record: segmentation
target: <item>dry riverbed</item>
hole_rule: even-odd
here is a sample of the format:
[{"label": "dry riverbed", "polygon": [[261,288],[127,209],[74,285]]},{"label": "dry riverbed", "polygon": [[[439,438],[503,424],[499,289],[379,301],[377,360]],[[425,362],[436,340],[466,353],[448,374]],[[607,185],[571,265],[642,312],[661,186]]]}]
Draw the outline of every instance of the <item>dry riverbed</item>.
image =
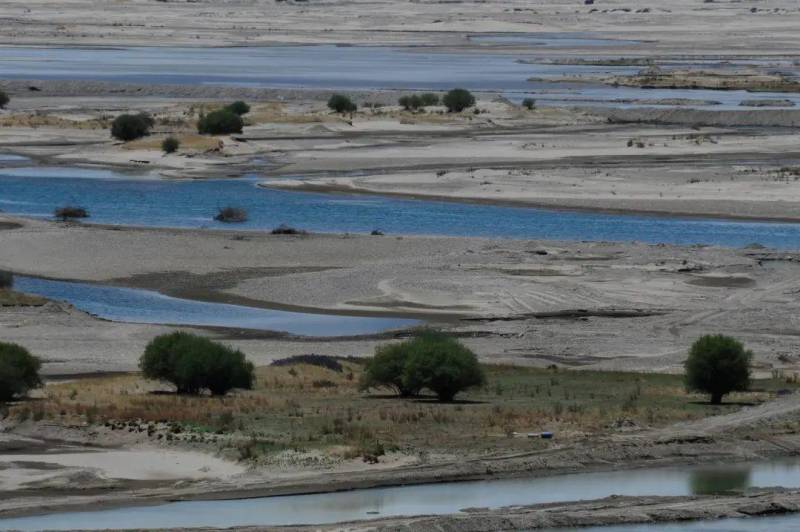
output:
[{"label": "dry riverbed", "polygon": [[[173,296],[261,307],[318,312],[415,317],[441,325],[461,336],[486,361],[522,364],[678,372],[690,342],[709,331],[733,334],[743,339],[755,352],[755,370],[763,375],[797,372],[798,361],[794,353],[797,307],[794,289],[800,271],[796,253],[765,250],[613,243],[582,243],[426,237],[323,235],[296,236],[193,230],[113,228],[8,218],[21,227],[0,231],[0,268],[20,274],[151,289]],[[93,318],[60,303],[50,305],[9,307],[2,312],[2,333],[5,339],[25,344],[45,358],[47,373],[131,370],[145,343],[167,327],[111,323]],[[315,339],[215,331],[262,364],[286,354],[313,353],[364,357],[384,338]]]}]

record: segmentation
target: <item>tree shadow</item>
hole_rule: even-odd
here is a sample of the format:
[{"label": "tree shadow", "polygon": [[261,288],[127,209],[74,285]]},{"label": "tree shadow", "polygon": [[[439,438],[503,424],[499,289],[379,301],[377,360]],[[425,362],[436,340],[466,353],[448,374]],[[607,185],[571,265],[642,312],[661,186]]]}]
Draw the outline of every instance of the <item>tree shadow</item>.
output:
[{"label": "tree shadow", "polygon": [[689,404],[708,406],[715,406],[719,407],[724,406],[732,406],[747,407],[756,406],[757,403],[746,401],[724,401],[718,404],[714,404],[709,401],[690,401]]}]

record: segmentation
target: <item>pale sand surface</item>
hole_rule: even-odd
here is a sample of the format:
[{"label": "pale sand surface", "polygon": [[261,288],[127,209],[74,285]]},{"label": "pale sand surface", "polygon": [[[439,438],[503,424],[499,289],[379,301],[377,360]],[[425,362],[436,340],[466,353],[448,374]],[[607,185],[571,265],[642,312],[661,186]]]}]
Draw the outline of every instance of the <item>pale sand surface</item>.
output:
[{"label": "pale sand surface", "polygon": [[[24,274],[87,281],[100,281],[159,290],[171,295],[260,306],[321,311],[401,314],[445,319],[445,326],[469,336],[464,340],[487,361],[539,364],[560,363],[575,367],[679,371],[690,342],[708,331],[734,333],[755,350],[758,372],[797,366],[793,345],[800,326],[793,289],[800,276],[796,253],[619,243],[569,243],[459,238],[391,237],[320,235],[287,237],[248,233],[242,241],[234,233],[146,229],[111,230],[93,226],[66,226],[50,222],[21,220],[22,229],[0,231],[0,268]],[[6,340],[23,342],[45,358],[47,372],[133,369],[144,344],[165,327],[106,323],[58,306],[4,310],[1,333]],[[231,336],[228,340],[246,351],[259,364],[297,352],[369,356],[378,340],[301,341],[290,339]],[[645,314],[640,317],[610,317],[619,311]],[[479,318],[475,321],[453,323],[452,316]],[[568,313],[561,319],[542,319],[549,314]]]},{"label": "pale sand surface", "polygon": [[243,472],[245,468],[232,462],[210,456],[206,453],[158,448],[148,449],[127,449],[117,450],[76,448],[67,453],[51,452],[44,454],[10,454],[0,455],[0,492],[31,487],[44,487],[62,482],[68,483],[71,475],[77,472],[89,472],[95,474],[99,479],[155,481],[217,479],[224,479]]},{"label": "pale sand surface", "polygon": [[0,5],[0,18],[6,21],[0,30],[0,41],[16,44],[100,44],[261,45],[275,43],[435,44],[444,46],[463,47],[470,44],[464,34],[470,32],[587,32],[609,33],[613,38],[646,40],[648,45],[622,44],[616,48],[638,55],[669,53],[747,54],[785,53],[797,48],[798,6],[790,0],[777,0],[764,4],[716,2],[704,3],[693,0],[675,0],[667,4],[654,0],[643,0],[633,5],[623,0],[607,0],[593,6],[570,0],[496,1],[475,3],[399,2],[388,0],[328,1],[307,3],[233,0],[182,3],[127,0],[115,2],[113,9],[98,10],[96,3],[87,0],[59,1],[51,0],[11,1]]}]

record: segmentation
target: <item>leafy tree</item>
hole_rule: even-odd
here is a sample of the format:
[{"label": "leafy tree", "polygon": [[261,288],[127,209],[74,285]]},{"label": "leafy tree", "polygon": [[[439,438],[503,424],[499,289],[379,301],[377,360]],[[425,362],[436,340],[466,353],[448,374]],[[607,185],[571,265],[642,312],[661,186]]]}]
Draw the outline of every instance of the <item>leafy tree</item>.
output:
[{"label": "leafy tree", "polygon": [[16,396],[23,396],[31,389],[40,385],[39,370],[42,362],[36,357],[30,354],[27,349],[16,344],[0,342],[0,401],[10,401]]},{"label": "leafy tree", "polygon": [[200,118],[198,122],[198,130],[200,134],[220,135],[237,133],[241,133],[244,124],[242,118],[237,114],[228,109],[219,109],[208,114]]},{"label": "leafy tree", "polygon": [[419,109],[424,106],[421,97],[415,94],[413,95],[407,95],[403,96],[398,99],[398,103],[406,110],[411,111],[415,111]]},{"label": "leafy tree", "polygon": [[442,99],[442,103],[445,105],[449,112],[460,112],[474,105],[476,101],[473,95],[467,89],[456,88],[448,92]]},{"label": "leafy tree", "polygon": [[357,110],[357,105],[347,96],[340,94],[333,94],[329,99],[327,104],[330,109],[337,113],[354,112]]},{"label": "leafy tree", "polygon": [[419,332],[413,339],[400,343],[381,346],[376,349],[375,357],[368,362],[360,384],[362,389],[378,387],[387,387],[395,390],[402,396],[417,395],[424,387],[436,393],[440,401],[451,401],[457,393],[467,388],[485,383],[485,377],[474,353],[453,338],[440,332],[425,329]]},{"label": "leafy tree", "polygon": [[175,152],[180,148],[180,143],[178,139],[173,136],[167,136],[162,142],[161,147],[164,153],[170,154]]},{"label": "leafy tree", "polygon": [[419,340],[413,339],[405,342],[380,346],[376,347],[375,356],[367,362],[364,374],[362,376],[360,384],[362,391],[372,388],[385,387],[393,389],[401,396],[405,397],[417,395],[421,389],[407,387],[403,378],[406,364],[409,357]]},{"label": "leafy tree", "polygon": [[428,389],[434,392],[440,401],[452,401],[456,394],[470,387],[484,385],[486,377],[474,353],[454,338],[435,331],[427,331],[418,336],[418,342],[410,353],[404,369],[403,380],[405,386],[412,389]]},{"label": "leafy tree", "polygon": [[255,380],[253,363],[247,361],[243,353],[206,338],[185,332],[176,332],[155,337],[147,346],[139,362],[139,366],[145,377],[150,379],[167,381],[175,385],[178,393],[197,394],[207,389],[214,395],[223,395],[233,388],[251,389]]},{"label": "leafy tree", "polygon": [[111,126],[111,135],[115,138],[126,142],[140,138],[148,135],[154,124],[153,118],[149,115],[145,113],[137,114],[123,114],[116,117]]},{"label": "leafy tree", "polygon": [[3,109],[9,103],[10,99],[6,92],[2,90],[0,90],[0,109]]},{"label": "leafy tree", "polygon": [[536,103],[535,99],[531,98],[526,98],[522,100],[522,106],[529,110],[533,110],[535,107]]},{"label": "leafy tree", "polygon": [[239,100],[232,103],[224,108],[240,116],[249,113],[250,109],[249,105],[243,101]]},{"label": "leafy tree", "polygon": [[710,403],[715,404],[720,404],[724,395],[734,391],[744,391],[749,388],[750,378],[750,363],[752,356],[752,352],[745,349],[742,343],[731,337],[720,335],[707,335],[700,338],[691,346],[688,357],[685,363],[685,377],[687,389],[691,391],[696,391],[711,394]]},{"label": "leafy tree", "polygon": [[419,97],[423,107],[439,105],[440,101],[440,98],[438,94],[428,92],[430,93],[422,93]]}]

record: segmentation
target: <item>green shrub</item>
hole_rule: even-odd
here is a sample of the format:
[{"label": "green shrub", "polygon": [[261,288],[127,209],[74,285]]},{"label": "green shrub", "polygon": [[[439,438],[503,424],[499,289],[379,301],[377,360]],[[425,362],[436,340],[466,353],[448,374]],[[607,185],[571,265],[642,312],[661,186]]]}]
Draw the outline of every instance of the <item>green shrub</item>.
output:
[{"label": "green shrub", "polygon": [[170,154],[175,152],[180,148],[180,143],[178,139],[173,136],[167,136],[162,142],[161,147],[164,153]]},{"label": "green shrub", "polygon": [[219,109],[208,114],[200,118],[198,122],[198,132],[202,134],[219,135],[238,133],[242,133],[243,123],[242,118],[237,114],[227,109]]},{"label": "green shrub", "polygon": [[0,289],[9,289],[13,288],[14,280],[13,273],[8,271],[0,270]]},{"label": "green shrub", "polygon": [[403,377],[404,386],[411,389],[428,389],[434,392],[440,401],[452,401],[456,394],[470,387],[484,385],[485,375],[474,353],[455,339],[438,332],[428,331],[417,337],[417,343],[411,351],[405,366]]},{"label": "green shrub", "polygon": [[233,388],[251,389],[254,382],[254,365],[246,360],[243,353],[203,337],[183,332],[176,332],[156,337],[148,344],[139,362],[139,367],[146,378],[166,381],[175,385],[178,393],[197,394],[207,389],[214,395],[223,395]]},{"label": "green shrub", "polygon": [[535,107],[536,103],[535,99],[531,98],[526,98],[522,100],[522,106],[529,110],[533,110]]},{"label": "green shrub", "polygon": [[378,347],[374,358],[368,361],[360,385],[362,390],[373,388],[386,387],[394,390],[401,396],[417,395],[423,389],[431,390],[437,395],[440,401],[451,401],[457,393],[470,387],[482,385],[485,381],[485,377],[474,353],[453,338],[437,331],[423,330],[412,339],[398,344],[391,344]]},{"label": "green shrub", "polygon": [[419,95],[413,94],[415,95],[409,95],[403,96],[398,99],[398,103],[406,110],[411,111],[415,111],[424,106],[421,99]]},{"label": "green shrub", "polygon": [[442,102],[446,107],[449,112],[460,112],[474,105],[476,101],[473,95],[468,90],[457,88],[450,91],[443,97]]},{"label": "green shrub", "polygon": [[392,389],[401,396],[405,397],[417,395],[421,389],[406,386],[404,379],[405,367],[411,353],[417,346],[421,339],[417,338],[397,344],[390,344],[377,347],[373,358],[368,361],[360,382],[360,389],[365,390],[384,387]]},{"label": "green shrub", "polygon": [[0,342],[0,401],[9,401],[18,396],[23,396],[31,389],[40,385],[39,370],[41,366],[40,360],[29,353],[27,349],[16,344]]},{"label": "green shrub", "polygon": [[89,216],[88,212],[85,208],[76,206],[63,206],[65,207],[56,208],[54,211],[54,217],[60,220],[65,222],[71,219],[88,218]]},{"label": "green shrub", "polygon": [[333,94],[329,99],[327,104],[330,109],[337,113],[354,112],[357,110],[356,104],[347,96],[340,94]]},{"label": "green shrub", "polygon": [[247,114],[250,110],[250,106],[243,101],[235,101],[224,108],[240,116]]},{"label": "green shrub", "polygon": [[710,403],[715,404],[720,404],[724,395],[734,391],[745,391],[749,388],[750,378],[750,362],[752,358],[752,352],[745,350],[743,344],[731,337],[720,335],[707,335],[700,338],[691,346],[688,357],[685,362],[686,384],[688,390],[711,394]]},{"label": "green shrub", "polygon": [[112,123],[111,130],[112,137],[124,141],[131,141],[148,135],[155,122],[151,116],[145,113],[138,114],[123,114],[116,117]]},{"label": "green shrub", "polygon": [[3,109],[9,103],[10,99],[8,95],[4,91],[0,90],[0,109]]},{"label": "green shrub", "polygon": [[423,107],[439,105],[440,101],[440,98],[438,94],[428,92],[430,93],[422,93],[419,97]]}]

